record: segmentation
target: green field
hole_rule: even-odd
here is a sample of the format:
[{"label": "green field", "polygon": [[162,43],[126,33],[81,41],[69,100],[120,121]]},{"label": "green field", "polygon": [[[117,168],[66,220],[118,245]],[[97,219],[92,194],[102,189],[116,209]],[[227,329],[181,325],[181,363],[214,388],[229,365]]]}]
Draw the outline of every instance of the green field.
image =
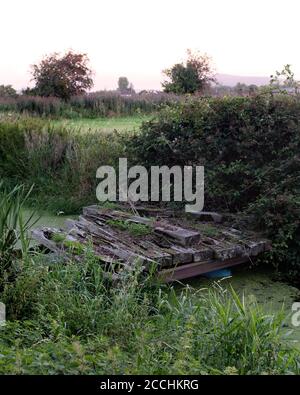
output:
[{"label": "green field", "polygon": [[131,131],[136,131],[140,126],[143,122],[147,121],[153,117],[151,116],[147,115],[138,115],[136,116],[120,117],[100,118],[96,118],[92,119],[88,118],[71,119],[56,120],[52,122],[56,125],[62,125],[69,128],[79,129],[86,132],[91,131],[97,131],[106,133],[116,130],[120,132]]}]

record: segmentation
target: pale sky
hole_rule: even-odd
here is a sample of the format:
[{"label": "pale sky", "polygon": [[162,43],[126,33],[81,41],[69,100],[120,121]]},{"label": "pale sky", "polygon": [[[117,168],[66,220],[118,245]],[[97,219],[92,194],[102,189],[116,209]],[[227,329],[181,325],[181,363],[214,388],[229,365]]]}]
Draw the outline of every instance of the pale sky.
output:
[{"label": "pale sky", "polygon": [[289,62],[296,75],[300,77],[300,51],[299,47],[300,7],[300,0],[102,0],[0,0],[0,33],[1,41],[0,84],[11,84],[18,89],[28,86],[30,79],[30,65],[39,61],[44,55],[55,51],[62,52],[69,49],[85,52],[89,55],[91,66],[95,73],[95,90],[116,88],[118,76],[125,75],[137,89],[159,89],[163,77],[160,71],[184,59],[187,48],[207,53],[213,58],[215,70],[219,73],[253,76],[268,76]]}]

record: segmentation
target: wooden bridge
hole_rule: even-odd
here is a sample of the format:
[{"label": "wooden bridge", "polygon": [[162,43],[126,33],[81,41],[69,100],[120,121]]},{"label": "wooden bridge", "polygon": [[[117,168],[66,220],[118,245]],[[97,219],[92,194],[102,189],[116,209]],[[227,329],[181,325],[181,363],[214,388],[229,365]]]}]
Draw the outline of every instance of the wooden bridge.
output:
[{"label": "wooden bridge", "polygon": [[251,260],[259,254],[270,249],[270,242],[250,230],[240,230],[232,226],[227,220],[223,221],[222,216],[216,213],[208,213],[204,212],[187,215],[175,213],[171,211],[140,207],[132,209],[111,209],[95,206],[84,207],[83,214],[76,220],[67,220],[64,229],[58,229],[46,227],[33,230],[33,236],[39,244],[51,252],[59,259],[67,259],[83,260],[87,248],[92,248],[95,256],[99,258],[99,263],[116,278],[125,270],[132,270],[138,261],[146,272],[154,265],[160,278],[167,282],[175,280],[180,280],[221,269],[231,267]]}]

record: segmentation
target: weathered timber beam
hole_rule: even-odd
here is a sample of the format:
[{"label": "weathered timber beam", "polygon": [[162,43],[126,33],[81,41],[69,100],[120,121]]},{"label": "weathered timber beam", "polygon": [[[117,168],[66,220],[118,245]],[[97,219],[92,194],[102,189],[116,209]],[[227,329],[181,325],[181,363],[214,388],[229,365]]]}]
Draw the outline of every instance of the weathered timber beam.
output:
[{"label": "weathered timber beam", "polygon": [[244,263],[249,261],[248,257],[243,256],[243,257],[234,258],[223,261],[218,261],[196,262],[180,266],[170,269],[166,269],[162,270],[158,273],[158,277],[165,282],[169,282],[193,277],[210,272],[217,270],[234,266]]}]

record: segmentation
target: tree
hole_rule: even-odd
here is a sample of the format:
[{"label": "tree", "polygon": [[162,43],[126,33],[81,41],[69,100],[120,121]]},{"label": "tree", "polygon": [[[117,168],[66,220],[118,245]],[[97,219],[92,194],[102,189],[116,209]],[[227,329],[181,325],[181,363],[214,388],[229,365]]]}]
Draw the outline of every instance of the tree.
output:
[{"label": "tree", "polygon": [[270,86],[272,90],[277,90],[282,93],[286,93],[291,92],[289,93],[299,94],[300,86],[300,82],[295,79],[295,77],[294,73],[291,69],[291,65],[290,64],[286,64],[281,71],[276,71],[275,75],[271,75],[270,78]]},{"label": "tree", "polygon": [[176,64],[169,69],[164,70],[163,72],[169,80],[162,83],[165,92],[170,92],[178,94],[194,93],[197,92],[202,93],[209,87],[211,82],[215,82],[210,59],[206,54],[193,53],[189,49],[187,52],[187,59],[186,63],[180,63]]},{"label": "tree", "polygon": [[257,85],[253,84],[250,84],[248,88],[250,96],[251,95],[258,93],[258,89],[259,90]]},{"label": "tree", "polygon": [[133,83],[130,83],[129,88],[129,93],[130,93],[134,94],[135,92],[134,86]]},{"label": "tree", "polygon": [[245,96],[252,95],[258,92],[258,87],[254,84],[246,85],[248,84],[238,82],[233,88],[233,92],[238,95],[241,96]]},{"label": "tree", "polygon": [[0,97],[9,98],[13,98],[18,96],[16,90],[11,86],[13,85],[0,85]]},{"label": "tree", "polygon": [[122,94],[129,94],[134,93],[134,88],[132,83],[129,83],[129,81],[127,77],[121,76],[123,77],[119,77],[118,82],[118,91]]},{"label": "tree", "polygon": [[118,90],[122,93],[127,92],[129,86],[129,82],[127,77],[119,77],[118,82]]},{"label": "tree", "polygon": [[21,95],[28,96],[37,96],[38,94],[37,90],[34,88],[26,87],[21,90]]},{"label": "tree", "polygon": [[32,75],[36,85],[34,89],[39,96],[51,96],[58,97],[64,100],[68,100],[72,97],[84,93],[93,86],[92,72],[88,65],[89,60],[86,54],[69,51],[61,57],[58,53],[54,53],[46,57],[37,65],[32,65]]}]

